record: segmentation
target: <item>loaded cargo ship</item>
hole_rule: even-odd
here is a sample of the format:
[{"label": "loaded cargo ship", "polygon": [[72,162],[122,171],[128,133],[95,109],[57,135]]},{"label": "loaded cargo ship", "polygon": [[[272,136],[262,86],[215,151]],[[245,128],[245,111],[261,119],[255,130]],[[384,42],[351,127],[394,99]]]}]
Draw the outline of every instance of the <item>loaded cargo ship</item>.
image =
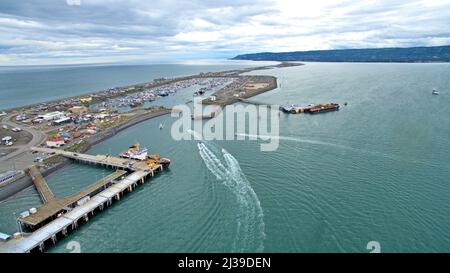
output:
[{"label": "loaded cargo ship", "polygon": [[333,103],[328,103],[326,104],[320,104],[316,105],[312,104],[304,107],[300,107],[296,105],[292,105],[280,106],[280,111],[287,113],[295,114],[304,113],[308,113],[313,114],[339,110],[340,107],[339,104]]},{"label": "loaded cargo ship", "polygon": [[329,104],[324,104],[315,106],[309,109],[308,112],[312,114],[329,112],[331,111],[335,111],[339,110],[340,107],[339,104],[333,103],[327,103]]}]

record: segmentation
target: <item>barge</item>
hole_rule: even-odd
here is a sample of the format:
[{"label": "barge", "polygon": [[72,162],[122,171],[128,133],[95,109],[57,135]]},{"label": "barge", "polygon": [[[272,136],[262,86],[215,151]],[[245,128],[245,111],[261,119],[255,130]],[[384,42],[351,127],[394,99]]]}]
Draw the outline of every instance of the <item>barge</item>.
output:
[{"label": "barge", "polygon": [[340,106],[339,104],[335,103],[327,103],[325,104],[319,104],[315,105],[313,104],[306,106],[302,107],[295,105],[290,105],[280,106],[280,111],[287,113],[293,114],[308,113],[313,114],[322,113],[339,110]]},{"label": "barge", "polygon": [[339,110],[340,107],[339,104],[333,103],[327,103],[329,104],[318,105],[313,107],[308,110],[308,112],[312,114],[329,112],[331,111],[335,111]]}]

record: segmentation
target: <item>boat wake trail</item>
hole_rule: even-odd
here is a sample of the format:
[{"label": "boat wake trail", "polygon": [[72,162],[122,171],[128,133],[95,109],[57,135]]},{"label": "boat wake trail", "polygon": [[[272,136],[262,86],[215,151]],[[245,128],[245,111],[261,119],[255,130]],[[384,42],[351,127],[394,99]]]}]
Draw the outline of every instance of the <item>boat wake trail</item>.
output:
[{"label": "boat wake trail", "polygon": [[434,167],[435,165],[419,160],[413,160],[405,158],[376,151],[364,149],[360,149],[344,145],[321,141],[305,139],[296,137],[282,136],[277,136],[261,135],[251,134],[237,133],[236,136],[240,136],[247,137],[264,140],[270,139],[274,139],[290,141],[318,145],[328,146],[360,153],[363,154],[368,154],[379,157],[386,158],[396,161],[401,161],[424,165]]},{"label": "boat wake trail", "polygon": [[274,139],[291,141],[305,143],[318,145],[322,145],[335,147],[345,149],[354,150],[353,148],[343,145],[327,142],[312,140],[293,137],[285,136],[279,136],[261,135],[249,134],[240,133],[235,135],[238,136],[248,137],[265,140],[266,139]]},{"label": "boat wake trail", "polygon": [[259,199],[241,169],[238,161],[229,153],[222,148],[223,157],[223,161],[218,158],[204,143],[197,143],[199,152],[207,167],[216,177],[219,180],[236,196],[238,202],[237,227],[236,236],[233,245],[233,252],[262,252],[264,248],[263,243],[265,236],[264,230],[263,211]]}]

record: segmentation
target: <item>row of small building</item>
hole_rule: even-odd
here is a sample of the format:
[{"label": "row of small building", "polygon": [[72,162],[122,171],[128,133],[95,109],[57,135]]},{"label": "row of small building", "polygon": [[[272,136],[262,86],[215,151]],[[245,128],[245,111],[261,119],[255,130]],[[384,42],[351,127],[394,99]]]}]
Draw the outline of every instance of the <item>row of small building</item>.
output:
[{"label": "row of small building", "polygon": [[62,116],[63,112],[57,112],[47,113],[48,117],[58,118],[57,120],[51,121],[51,124],[56,126],[60,125],[67,124],[67,125],[59,129],[59,132],[53,137],[47,139],[46,144],[47,147],[55,148],[59,148],[67,143],[72,140],[78,139],[84,135],[94,135],[98,133],[98,124],[109,118],[112,120],[120,117],[120,114],[94,113],[96,114],[87,113],[87,110],[82,107],[74,107],[69,110],[72,114],[69,116],[66,115]]},{"label": "row of small building", "polygon": [[[53,124],[57,125],[67,123],[72,121],[73,120],[64,113],[65,112],[59,111],[56,111],[48,113],[40,115],[39,115],[31,121],[35,124],[38,123],[45,121],[52,121]],[[88,108],[84,106],[72,106],[74,107],[68,109],[69,112],[73,114],[81,114],[86,113],[88,112]]]},{"label": "row of small building", "polygon": [[[49,113],[41,114],[37,115],[35,118],[31,119],[26,115],[24,114],[20,114],[16,116],[16,121],[20,121],[24,123],[28,123],[37,124],[46,121],[46,122],[50,121],[56,124],[62,124],[66,122],[71,121],[70,120],[63,111],[54,111]],[[84,113],[88,112],[88,108],[84,106],[75,106],[67,110],[71,113],[76,114]]]}]

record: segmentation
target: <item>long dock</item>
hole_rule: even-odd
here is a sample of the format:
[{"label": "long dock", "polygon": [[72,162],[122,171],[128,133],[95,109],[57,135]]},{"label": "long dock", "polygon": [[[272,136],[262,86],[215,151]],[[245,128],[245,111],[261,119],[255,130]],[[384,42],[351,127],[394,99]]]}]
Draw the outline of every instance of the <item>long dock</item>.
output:
[{"label": "long dock", "polygon": [[[23,227],[34,231],[31,233],[25,233],[17,238],[11,239],[5,242],[0,242],[0,252],[13,253],[42,252],[47,248],[56,243],[58,239],[65,237],[68,233],[75,230],[79,224],[85,223],[89,221],[89,217],[102,210],[106,207],[112,205],[114,201],[119,201],[124,194],[133,191],[140,184],[144,184],[147,177],[154,176],[156,172],[164,170],[161,164],[150,167],[145,162],[100,155],[95,156],[52,149],[40,148],[33,148],[33,150],[55,155],[59,155],[85,163],[94,164],[105,167],[110,167],[116,169],[114,173],[100,180],[81,191],[71,196],[59,199],[55,198],[45,201],[44,205],[38,208],[36,212],[18,220]],[[51,192],[43,178],[40,182],[43,189],[47,188]],[[29,172],[35,175],[40,174],[36,167]]]},{"label": "long dock", "polygon": [[44,204],[52,201],[56,198],[46,182],[44,178],[37,167],[33,165],[28,168],[28,173],[32,179],[33,182]]},{"label": "long dock", "polygon": [[122,170],[118,170],[112,174],[105,177],[81,191],[75,194],[65,198],[57,199],[56,198],[46,203],[37,210],[37,212],[26,217],[18,219],[22,224],[27,227],[33,229],[42,225],[56,217],[61,213],[64,213],[71,210],[71,208],[75,207],[79,201],[86,197],[90,198],[92,196],[97,192],[105,189],[112,183],[117,179],[121,177],[128,172]]},{"label": "long dock", "polygon": [[84,154],[56,149],[45,148],[41,148],[33,147],[31,150],[43,153],[58,155],[78,161],[82,163],[96,165],[104,167],[108,167],[117,169],[121,169],[131,171],[136,171],[140,170],[142,171],[153,172],[157,170],[162,170],[162,165],[157,165],[153,168],[149,167],[145,162],[122,158],[106,155],[94,155]]}]

